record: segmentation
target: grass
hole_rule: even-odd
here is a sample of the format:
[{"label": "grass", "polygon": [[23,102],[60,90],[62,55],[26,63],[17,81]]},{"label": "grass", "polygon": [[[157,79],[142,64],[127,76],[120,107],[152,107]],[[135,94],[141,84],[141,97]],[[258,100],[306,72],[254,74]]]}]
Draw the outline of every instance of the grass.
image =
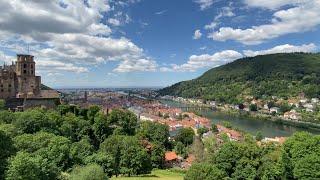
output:
[{"label": "grass", "polygon": [[171,170],[160,170],[156,169],[158,170],[153,170],[151,174],[137,176],[129,177],[112,177],[111,180],[183,180],[184,175],[183,171]]}]

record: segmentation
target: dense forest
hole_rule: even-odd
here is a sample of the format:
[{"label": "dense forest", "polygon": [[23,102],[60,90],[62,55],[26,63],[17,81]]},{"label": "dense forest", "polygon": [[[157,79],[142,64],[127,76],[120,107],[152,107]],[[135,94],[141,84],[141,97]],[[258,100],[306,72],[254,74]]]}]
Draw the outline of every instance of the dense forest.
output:
[{"label": "dense forest", "polygon": [[167,149],[171,149],[171,145],[168,140],[169,138],[169,128],[165,125],[150,122],[138,123],[137,117],[132,113],[126,110],[120,109],[116,109],[106,115],[101,112],[99,107],[95,106],[85,109],[67,105],[60,105],[57,110],[34,109],[21,112],[0,111],[0,179],[15,180],[45,180],[56,179],[99,180],[108,179],[108,177],[122,175],[130,176],[150,173],[153,168],[163,168],[164,162],[164,154]]},{"label": "dense forest", "polygon": [[[260,143],[261,137],[257,136],[255,140],[251,135],[246,135],[243,141],[230,141],[227,135],[221,136],[222,142],[214,136],[207,138],[201,138],[202,134],[210,129],[199,128],[197,136],[191,128],[182,128],[173,139],[169,140],[169,127],[158,123],[150,122],[139,122],[137,117],[127,110],[116,109],[104,115],[98,106],[92,106],[87,109],[79,108],[75,106],[61,105],[55,110],[34,109],[21,112],[0,111],[0,179],[13,180],[49,180],[53,179],[68,180],[103,180],[113,176],[133,176],[141,174],[148,174],[155,168],[160,169],[165,168],[165,162],[164,155],[166,151],[174,151],[182,157],[187,157],[191,152],[195,157],[195,162],[186,173],[185,180],[223,179],[227,178],[238,179],[320,179],[320,136],[315,136],[304,132],[293,135],[282,146],[271,143]],[[217,130],[213,123],[211,130],[216,134]]]},{"label": "dense forest", "polygon": [[314,136],[305,132],[299,132],[288,138],[284,144],[264,143],[256,140],[259,138],[254,139],[248,134],[243,141],[238,142],[225,139],[223,144],[220,144],[213,138],[204,139],[199,147],[204,146],[201,148],[197,148],[198,159],[198,163],[194,163],[185,175],[185,180],[209,180],[232,179],[272,180],[291,179],[319,179],[320,175],[319,171],[320,167],[320,136]]},{"label": "dense forest", "polygon": [[215,100],[221,102],[236,104],[242,102],[246,96],[252,96],[258,99],[263,98],[267,99],[273,96],[284,98],[296,97],[303,91],[307,97],[311,98],[320,96],[320,54],[306,53],[281,53],[279,54],[262,55],[254,57],[246,57],[225,65],[211,69],[198,78],[188,81],[180,82],[169,87],[163,89],[159,91],[160,95],[171,95],[189,98],[201,98],[207,100]]}]

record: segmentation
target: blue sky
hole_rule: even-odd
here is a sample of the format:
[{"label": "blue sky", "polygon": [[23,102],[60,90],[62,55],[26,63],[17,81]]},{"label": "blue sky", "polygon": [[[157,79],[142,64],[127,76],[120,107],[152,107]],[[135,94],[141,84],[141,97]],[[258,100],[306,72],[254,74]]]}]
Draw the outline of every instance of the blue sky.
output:
[{"label": "blue sky", "polygon": [[283,52],[319,52],[320,38],[320,0],[314,0],[207,0],[87,0],[83,1],[63,0],[42,1],[29,0],[0,1],[0,61],[8,63],[15,59],[16,53],[28,53],[28,46],[31,54],[35,56],[37,67],[37,74],[41,75],[43,83],[53,87],[117,87],[140,86],[166,86],[180,81],[192,79],[198,77],[208,69],[219,66],[245,56]]}]

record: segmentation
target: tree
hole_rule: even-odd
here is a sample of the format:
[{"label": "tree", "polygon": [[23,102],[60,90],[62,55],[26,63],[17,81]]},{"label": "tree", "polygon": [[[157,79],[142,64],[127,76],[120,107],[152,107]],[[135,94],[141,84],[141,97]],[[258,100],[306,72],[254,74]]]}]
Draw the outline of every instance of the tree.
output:
[{"label": "tree", "polygon": [[279,108],[281,109],[279,110],[283,113],[284,113],[291,110],[293,108],[287,103],[282,103]]},{"label": "tree", "polygon": [[86,157],[86,159],[85,161],[87,165],[90,164],[94,163],[100,165],[103,169],[104,173],[108,175],[110,178],[113,174],[114,170],[113,171],[114,164],[114,160],[112,156],[112,155],[106,153],[101,151],[98,151],[98,152]]},{"label": "tree", "polygon": [[[318,168],[318,159],[314,157],[320,155],[320,135],[314,136],[309,133],[303,132],[298,132],[286,140],[287,141],[283,144],[282,159],[281,159],[285,169],[285,178],[292,179],[296,176],[302,177],[306,177],[310,176],[309,173],[313,172],[314,168]],[[307,168],[311,168],[304,173],[303,172]]]},{"label": "tree", "polygon": [[258,109],[257,105],[255,104],[250,104],[249,109],[251,111],[257,111]]},{"label": "tree", "polygon": [[9,111],[0,111],[0,124],[9,124],[13,122],[14,120],[15,122],[16,117],[14,113]]},{"label": "tree", "polygon": [[13,123],[17,128],[19,130],[25,133],[34,133],[39,131],[43,129],[50,129],[55,126],[54,122],[50,121],[43,110],[39,109],[32,109],[34,110],[30,110],[23,112],[17,113],[17,117],[13,122]]},{"label": "tree", "polygon": [[174,149],[174,151],[178,154],[183,157],[186,157],[187,155],[187,149],[183,143],[179,141],[178,141],[175,146]]},{"label": "tree", "polygon": [[196,163],[198,164],[193,164],[187,172],[184,179],[187,180],[218,180],[223,179],[228,176],[222,171],[220,170],[215,166],[210,164],[202,163],[200,164]]},{"label": "tree", "polygon": [[211,131],[214,133],[218,133],[218,129],[217,125],[212,123],[211,127]]},{"label": "tree", "polygon": [[140,127],[138,131],[138,135],[142,137],[140,138],[144,138],[151,142],[156,144],[160,144],[168,148],[169,144],[168,140],[169,136],[169,127],[166,125],[165,125],[158,123],[146,121],[140,124]]},{"label": "tree", "polygon": [[109,126],[109,122],[107,118],[104,114],[100,113],[98,113],[94,119],[94,122],[92,128],[93,131],[95,136],[99,142],[100,143],[101,143],[110,135],[111,135],[113,130]]},{"label": "tree", "polygon": [[223,121],[222,123],[224,127],[225,126],[227,128],[232,128],[232,124],[231,123],[227,121]]},{"label": "tree", "polygon": [[126,136],[113,135],[109,137],[102,143],[101,142],[100,148],[99,150],[107,154],[110,154],[112,158],[112,166],[113,172],[111,173],[117,176],[120,174],[120,166],[121,152],[123,140],[125,137]]},{"label": "tree", "polygon": [[176,141],[178,141],[182,142],[185,146],[191,145],[193,143],[193,139],[195,134],[192,128],[183,128],[179,130],[175,138]]},{"label": "tree", "polygon": [[74,168],[70,174],[70,180],[106,180],[108,179],[106,175],[105,175],[102,167],[97,164],[91,164],[81,167],[79,166]]},{"label": "tree", "polygon": [[258,131],[255,138],[257,141],[261,141],[263,138],[262,132],[260,131]]},{"label": "tree", "polygon": [[155,168],[162,168],[164,167],[165,157],[165,147],[161,144],[153,144],[152,147],[151,155],[151,159],[152,167]]},{"label": "tree", "polygon": [[197,133],[200,135],[198,136],[202,136],[203,134],[208,132],[209,130],[209,129],[205,127],[201,127],[197,129]]},{"label": "tree", "polygon": [[215,163],[218,168],[224,171],[228,174],[229,177],[233,176],[234,177],[238,177],[241,179],[251,178],[256,176],[256,169],[258,168],[259,162],[259,157],[261,156],[259,148],[254,142],[231,142],[233,141],[225,143],[221,146],[220,150],[216,153],[215,158]]},{"label": "tree", "polygon": [[0,99],[0,110],[5,110],[5,103],[6,103],[4,99]]},{"label": "tree", "polygon": [[306,156],[299,160],[298,161],[293,171],[295,179],[320,179],[320,171],[319,173],[320,165],[320,152],[309,154],[306,155]]},{"label": "tree", "polygon": [[200,137],[196,136],[195,135],[194,141],[190,148],[190,153],[194,155],[195,157],[196,162],[204,162],[205,158],[205,150],[203,142],[202,142]]},{"label": "tree", "polygon": [[70,152],[71,144],[70,140],[65,137],[64,137],[59,136],[55,137],[51,140],[50,141],[45,148],[42,148],[35,152],[34,154],[38,155],[42,157],[58,167],[60,171],[64,171],[68,169],[73,165],[73,161]]},{"label": "tree", "polygon": [[123,147],[121,148],[120,167],[120,172],[129,176],[134,175],[145,174],[150,173],[152,169],[150,156],[149,156],[147,152],[139,143],[137,138],[128,136],[123,139]]},{"label": "tree", "polygon": [[74,142],[78,141],[83,137],[88,135],[91,128],[90,127],[90,123],[80,117],[75,116],[74,114],[68,113],[64,116],[63,117],[63,122],[59,129],[62,135],[69,138],[72,142]]},{"label": "tree", "polygon": [[87,112],[87,116],[88,118],[91,122],[92,125],[94,121],[94,119],[96,115],[100,110],[100,107],[95,105],[93,105],[89,107]]},{"label": "tree", "polygon": [[4,178],[3,175],[6,168],[7,163],[7,159],[12,155],[15,153],[15,148],[14,148],[12,139],[2,131],[0,131],[0,179],[2,179]]},{"label": "tree", "polygon": [[45,179],[52,180],[56,179],[58,175],[58,171],[56,167],[45,159],[44,159],[40,156],[33,156],[32,154],[25,152],[19,152],[19,153],[9,161],[8,171],[6,173],[6,179],[9,180],[43,180]]},{"label": "tree", "polygon": [[136,115],[129,111],[125,110],[116,109],[112,111],[109,116],[110,123],[116,125],[120,127],[120,131],[123,132],[124,135],[134,135],[135,133],[135,129],[137,126],[137,119]]},{"label": "tree", "polygon": [[94,150],[94,147],[90,144],[89,139],[85,138],[82,138],[81,141],[73,143],[71,146],[70,153],[72,157],[74,164],[80,165],[84,165],[87,157],[93,154]]}]

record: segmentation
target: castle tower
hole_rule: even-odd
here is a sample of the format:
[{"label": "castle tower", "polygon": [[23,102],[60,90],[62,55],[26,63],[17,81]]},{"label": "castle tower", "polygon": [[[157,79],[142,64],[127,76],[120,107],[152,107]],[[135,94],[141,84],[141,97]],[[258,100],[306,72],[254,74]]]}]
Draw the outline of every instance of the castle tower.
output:
[{"label": "castle tower", "polygon": [[17,61],[15,67],[16,67],[17,83],[17,88],[18,94],[17,92],[17,97],[26,97],[30,98],[35,97],[40,94],[40,90],[41,80],[40,76],[35,76],[35,65],[34,56],[30,55],[17,54]]},{"label": "castle tower", "polygon": [[29,55],[25,55],[19,54],[17,55],[16,70],[17,76],[21,76],[25,77],[30,76],[35,76],[35,67],[34,56]]}]

